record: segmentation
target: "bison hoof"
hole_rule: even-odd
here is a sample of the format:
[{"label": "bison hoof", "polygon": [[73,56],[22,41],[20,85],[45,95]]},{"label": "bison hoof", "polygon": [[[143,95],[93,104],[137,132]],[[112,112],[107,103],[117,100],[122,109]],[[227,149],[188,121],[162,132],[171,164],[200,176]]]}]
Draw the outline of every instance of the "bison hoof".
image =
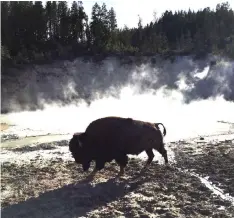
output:
[{"label": "bison hoof", "polygon": [[124,173],[121,173],[117,174],[116,178],[120,178],[124,176]]},{"label": "bison hoof", "polygon": [[91,174],[89,174],[86,178],[87,181],[92,181],[94,179],[95,175]]}]

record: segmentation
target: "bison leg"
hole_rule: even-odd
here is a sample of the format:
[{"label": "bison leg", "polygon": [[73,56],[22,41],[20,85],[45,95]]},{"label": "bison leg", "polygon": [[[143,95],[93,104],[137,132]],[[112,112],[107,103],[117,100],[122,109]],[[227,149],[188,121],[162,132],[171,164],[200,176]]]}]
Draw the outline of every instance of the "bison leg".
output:
[{"label": "bison leg", "polygon": [[161,155],[162,155],[164,159],[166,164],[168,163],[168,160],[167,151],[164,147],[164,144],[161,148],[161,149],[158,150]]},{"label": "bison leg", "polygon": [[119,177],[123,175],[124,173],[124,169],[126,166],[128,162],[128,156],[126,155],[120,155],[116,158],[115,159],[117,163],[120,167],[120,169],[119,173],[117,177]]},{"label": "bison leg", "polygon": [[154,157],[154,153],[153,153],[152,149],[147,149],[146,152],[147,156],[148,154],[148,159],[144,168],[146,168],[152,161]]},{"label": "bison leg", "polygon": [[163,148],[162,151],[162,153],[161,153],[164,158],[166,165],[168,162],[167,152],[165,148]]},{"label": "bison leg", "polygon": [[105,164],[103,161],[97,160],[96,161],[95,166],[93,170],[89,175],[89,177],[94,177],[98,171],[99,171],[104,168]]},{"label": "bison leg", "polygon": [[124,169],[125,167],[120,165],[120,170],[117,176],[118,177],[120,177],[124,175],[125,170]]},{"label": "bison leg", "polygon": [[97,160],[96,161],[96,166],[95,166],[97,170],[98,171],[102,170],[105,166],[105,162],[99,159]]}]

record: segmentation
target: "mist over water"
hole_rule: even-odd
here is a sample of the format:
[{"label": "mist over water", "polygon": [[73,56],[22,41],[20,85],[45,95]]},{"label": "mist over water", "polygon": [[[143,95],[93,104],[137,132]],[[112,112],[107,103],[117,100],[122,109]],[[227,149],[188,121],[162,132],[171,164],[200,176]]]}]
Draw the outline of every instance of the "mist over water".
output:
[{"label": "mist over water", "polygon": [[189,137],[227,132],[230,126],[216,121],[222,121],[234,123],[234,63],[217,57],[209,57],[205,60],[194,60],[190,57],[180,57],[173,61],[157,58],[153,59],[147,58],[142,62],[138,62],[132,58],[122,60],[113,58],[106,59],[101,63],[96,63],[80,59],[70,62],[60,62],[49,65],[36,66],[21,70],[15,70],[10,71],[11,76],[4,76],[2,84],[2,111],[10,112],[4,116],[8,122],[17,126],[34,130],[43,130],[50,133],[71,133],[84,131],[90,122],[98,118],[108,116],[117,116],[128,117],[153,122],[162,122],[167,130],[166,142]]}]

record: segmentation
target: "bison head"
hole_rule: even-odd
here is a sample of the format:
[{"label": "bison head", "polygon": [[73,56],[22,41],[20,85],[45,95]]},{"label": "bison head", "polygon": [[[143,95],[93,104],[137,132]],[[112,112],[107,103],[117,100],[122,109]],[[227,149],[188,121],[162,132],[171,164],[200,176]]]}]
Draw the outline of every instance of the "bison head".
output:
[{"label": "bison head", "polygon": [[87,152],[83,143],[84,133],[80,133],[82,134],[74,134],[72,138],[69,143],[69,149],[72,154],[73,158],[74,158],[76,163],[81,164],[82,164],[83,170],[86,171],[89,169],[91,161],[91,158],[89,157],[89,153]]}]

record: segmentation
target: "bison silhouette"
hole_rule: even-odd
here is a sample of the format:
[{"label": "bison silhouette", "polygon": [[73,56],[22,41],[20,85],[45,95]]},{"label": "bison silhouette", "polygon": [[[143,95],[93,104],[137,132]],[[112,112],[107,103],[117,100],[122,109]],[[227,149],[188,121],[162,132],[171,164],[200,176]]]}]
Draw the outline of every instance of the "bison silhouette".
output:
[{"label": "bison silhouette", "polygon": [[[90,175],[94,176],[96,173],[105,167],[105,163],[114,160],[120,167],[119,177],[124,174],[124,170],[128,162],[128,154],[137,155],[144,151],[148,154],[148,159],[144,168],[146,168],[152,161],[154,157],[153,149],[157,150],[164,158],[166,164],[168,162],[167,152],[164,146],[163,139],[163,135],[166,136],[166,129],[162,123],[152,123],[129,118],[115,117],[105,117],[92,121],[83,133],[74,134],[69,143],[69,149],[76,163],[82,164],[83,171],[87,171],[90,167],[91,161],[95,160],[95,167],[93,171]],[[164,129],[162,134],[158,125],[162,125]]]}]

